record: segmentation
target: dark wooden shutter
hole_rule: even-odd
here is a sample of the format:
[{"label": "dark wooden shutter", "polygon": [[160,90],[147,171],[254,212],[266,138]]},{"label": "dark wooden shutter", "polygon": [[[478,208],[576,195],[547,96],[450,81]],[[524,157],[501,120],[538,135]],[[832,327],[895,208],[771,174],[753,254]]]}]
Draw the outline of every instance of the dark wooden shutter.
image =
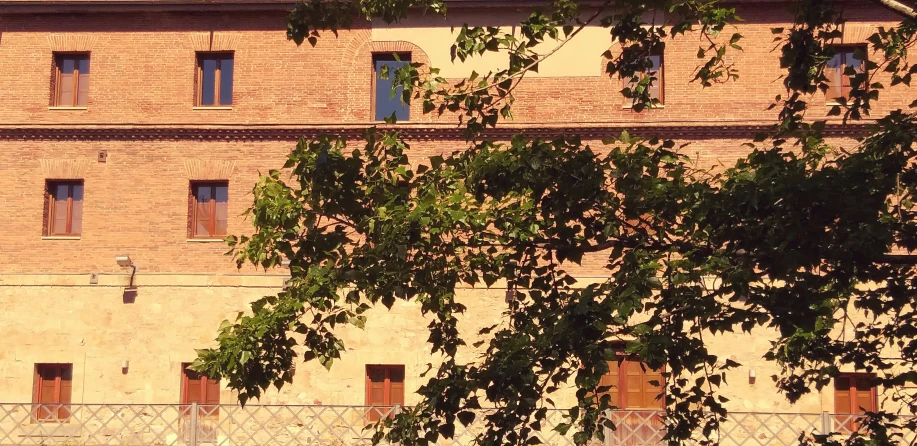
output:
[{"label": "dark wooden shutter", "polygon": [[616,361],[609,361],[608,364],[609,372],[602,377],[600,381],[600,387],[610,387],[605,393],[610,395],[611,400],[610,404],[615,405],[619,404],[621,400],[619,395],[620,387],[619,363]]},{"label": "dark wooden shutter", "polygon": [[44,422],[56,422],[68,420],[70,414],[69,405],[71,401],[72,389],[72,364],[35,364],[35,383],[33,389],[33,421]]},{"label": "dark wooden shutter", "polygon": [[76,58],[76,63],[78,67],[77,91],[75,96],[76,100],[74,105],[83,106],[88,106],[88,95],[90,80],[90,60],[88,56]]},{"label": "dark wooden shutter", "polygon": [[51,186],[49,182],[45,182],[43,201],[42,224],[42,235],[46,236],[50,234],[50,211],[52,195],[51,192]]},{"label": "dark wooden shutter", "polygon": [[52,58],[50,77],[50,87],[49,102],[49,106],[53,106],[57,105],[58,79],[59,70],[58,65],[58,58],[55,54]]},{"label": "dark wooden shutter", "polygon": [[404,382],[405,374],[403,366],[401,367],[396,366],[389,369],[390,390],[389,399],[389,405],[393,406],[396,405],[404,405]]},{"label": "dark wooden shutter", "polygon": [[187,220],[188,234],[188,238],[194,238],[195,232],[194,228],[196,224],[194,220],[194,210],[196,202],[194,195],[194,191],[195,187],[194,183],[189,183],[187,203],[188,203],[188,215]]},{"label": "dark wooden shutter", "polygon": [[835,380],[834,385],[835,383],[835,413],[840,414],[846,414],[853,413],[851,410],[852,405],[850,388],[851,390],[851,377],[847,376],[838,376]]}]

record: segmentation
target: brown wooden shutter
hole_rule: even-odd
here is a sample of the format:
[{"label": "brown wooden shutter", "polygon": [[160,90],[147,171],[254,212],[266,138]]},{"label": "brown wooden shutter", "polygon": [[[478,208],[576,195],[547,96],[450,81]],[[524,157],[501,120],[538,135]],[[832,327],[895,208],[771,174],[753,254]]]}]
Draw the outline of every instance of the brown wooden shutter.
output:
[{"label": "brown wooden shutter", "polygon": [[204,379],[205,383],[205,404],[212,405],[220,405],[220,384],[219,380],[207,378]]},{"label": "brown wooden shutter", "polygon": [[77,58],[76,63],[78,67],[79,75],[78,80],[77,78],[78,90],[76,96],[76,103],[73,105],[88,106],[88,95],[90,80],[90,67],[89,69],[90,60],[88,56],[85,57]]},{"label": "brown wooden shutter", "polygon": [[850,391],[851,385],[851,378],[848,376],[838,376],[835,380],[835,392],[834,390],[835,398],[835,413],[842,414],[847,414],[852,413],[851,410],[852,404]]},{"label": "brown wooden shutter", "polygon": [[57,55],[52,57],[50,80],[50,85],[49,106],[53,106],[57,105],[57,101],[58,99],[57,95],[58,79],[58,59]]},{"label": "brown wooden shutter", "polygon": [[405,373],[403,367],[393,367],[389,369],[390,388],[389,405],[404,405],[404,383]]},{"label": "brown wooden shutter", "polygon": [[188,236],[189,239],[194,237],[194,227],[196,223],[194,221],[194,210],[196,202],[194,195],[194,184],[189,182],[188,193],[188,197],[187,201],[188,205],[188,216],[187,218]]},{"label": "brown wooden shutter", "polygon": [[58,412],[58,418],[63,420],[69,418],[70,414],[69,405],[71,403],[72,393],[72,365],[61,365],[60,372],[60,377],[58,401],[62,405]]},{"label": "brown wooden shutter", "polygon": [[61,106],[73,106],[74,105],[74,71],[67,72],[63,70],[73,59],[69,58],[65,58],[60,62],[58,99],[56,105]]},{"label": "brown wooden shutter", "polygon": [[50,233],[50,215],[51,199],[52,199],[50,183],[46,182],[44,190],[42,220],[42,235],[47,237]]},{"label": "brown wooden shutter", "polygon": [[611,404],[615,405],[620,403],[620,384],[619,365],[617,361],[608,361],[609,372],[602,377],[600,381],[600,387],[611,387],[605,393],[611,396]]}]

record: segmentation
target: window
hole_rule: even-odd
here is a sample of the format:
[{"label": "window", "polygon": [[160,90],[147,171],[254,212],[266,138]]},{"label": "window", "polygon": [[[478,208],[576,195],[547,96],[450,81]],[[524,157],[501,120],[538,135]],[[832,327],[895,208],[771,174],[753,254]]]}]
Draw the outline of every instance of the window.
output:
[{"label": "window", "polygon": [[[220,389],[219,380],[209,378],[197,372],[188,369],[191,363],[182,363],[181,404],[188,405],[195,403],[199,404],[199,412],[201,416],[217,416],[219,412],[220,396]],[[188,408],[184,408],[183,415],[190,415]]]},{"label": "window", "polygon": [[624,357],[620,362],[614,361],[608,361],[609,371],[601,380],[600,386],[611,386],[607,393],[611,396],[612,404],[621,409],[664,409],[664,401],[660,396],[663,392],[664,379],[660,370],[649,369],[643,362],[633,357]]},{"label": "window", "polygon": [[[374,120],[381,121],[393,115],[399,121],[409,121],[410,109],[408,102],[403,100],[403,87],[398,87],[392,92],[393,80],[396,70],[407,64],[411,63],[411,54],[398,54],[397,58],[393,55],[378,55],[373,58],[374,78],[373,76],[374,102]],[[387,67],[387,79],[380,79],[383,72],[383,67]]]},{"label": "window", "polygon": [[228,182],[201,182],[191,184],[191,196],[189,202],[190,237],[195,238],[215,238],[227,235],[228,205]]},{"label": "window", "polygon": [[631,356],[626,356],[619,361],[608,361],[609,371],[600,381],[600,387],[611,386],[607,393],[611,398],[611,404],[622,410],[612,412],[612,421],[618,428],[613,434],[613,444],[632,445],[661,444],[665,433],[661,412],[664,408],[664,378],[661,371],[651,369],[638,359]]},{"label": "window", "polygon": [[52,78],[52,106],[68,107],[77,106],[84,107],[88,105],[89,77],[90,70],[89,55],[85,54],[55,54]]},{"label": "window", "polygon": [[51,236],[77,236],[81,235],[83,202],[83,191],[84,187],[82,181],[49,181],[46,188],[45,211],[45,228],[44,235]]},{"label": "window", "polygon": [[[664,104],[664,58],[662,53],[649,55],[647,59],[651,63],[650,67],[646,69],[645,74],[653,78],[649,90],[649,96],[659,101],[657,105]],[[627,83],[627,87],[633,89],[636,84],[630,80]],[[627,106],[631,105],[633,100],[627,97],[625,105]],[[643,73],[638,72],[637,75],[642,78]]]},{"label": "window", "polygon": [[391,406],[404,405],[404,382],[405,372],[404,365],[366,365],[366,405],[371,407],[367,415],[369,421],[377,421],[384,416],[392,416]]},{"label": "window", "polygon": [[232,53],[199,53],[197,59],[198,65],[196,83],[197,87],[196,106],[232,106],[234,60]]},{"label": "window", "polygon": [[868,411],[876,411],[876,390],[872,383],[874,376],[870,374],[858,374],[848,373],[839,375],[834,381],[835,407],[835,413],[840,414],[862,414]]},{"label": "window", "polygon": [[72,386],[72,364],[36,364],[33,391],[33,421],[42,422],[58,422],[68,420],[70,415],[69,403],[71,402]]},{"label": "window", "polygon": [[844,373],[835,378],[834,385],[835,410],[836,416],[836,429],[849,432],[859,430],[859,425],[853,415],[861,415],[868,411],[872,412],[876,411],[876,390],[872,383],[875,375],[862,373]]},{"label": "window", "polygon": [[838,47],[833,58],[826,63],[824,73],[827,78],[828,89],[827,94],[830,101],[839,98],[849,99],[852,88],[851,85],[851,80],[856,74],[863,73],[865,66],[865,60],[856,56],[858,54],[865,55],[866,47]]}]

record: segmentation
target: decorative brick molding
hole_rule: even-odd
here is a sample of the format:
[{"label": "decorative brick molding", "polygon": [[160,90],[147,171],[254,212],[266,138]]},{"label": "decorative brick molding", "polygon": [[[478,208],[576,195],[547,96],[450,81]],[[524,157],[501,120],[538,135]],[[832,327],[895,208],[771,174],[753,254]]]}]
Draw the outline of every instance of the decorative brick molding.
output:
[{"label": "decorative brick molding", "polygon": [[[278,125],[270,127],[258,126],[242,126],[227,128],[202,128],[160,127],[156,128],[118,127],[71,128],[61,127],[0,128],[0,140],[30,141],[35,140],[79,141],[191,141],[208,140],[243,141],[296,141],[300,138],[309,138],[324,134],[339,135],[351,139],[360,139],[366,129],[373,124],[368,123],[363,125],[308,127]],[[752,138],[755,134],[767,131],[772,125],[768,123],[743,123],[716,125],[689,125],[677,123],[640,124],[636,123],[598,123],[589,125],[551,126],[532,125],[524,126],[506,126],[486,130],[486,138],[507,139],[518,133],[534,138],[553,138],[563,135],[578,135],[584,139],[603,139],[619,136],[624,128],[633,135],[659,135],[676,140],[685,139]],[[406,140],[439,140],[464,141],[463,128],[452,125],[397,125],[393,126],[377,125],[381,130],[396,129]],[[826,129],[826,135],[854,137],[866,135],[869,128],[868,124],[851,124],[843,125],[830,123]],[[189,160],[185,164],[190,179],[227,179],[219,176],[191,178],[193,172],[220,172],[216,167],[193,167],[210,163],[235,163],[225,161]]]},{"label": "decorative brick molding", "polygon": [[843,31],[842,42],[846,44],[850,44],[867,43],[867,38],[878,31],[878,26],[870,24],[848,24],[843,24]]},{"label": "decorative brick molding", "polygon": [[43,177],[49,179],[85,179],[93,160],[85,159],[69,160],[55,159],[41,159],[40,161]]},{"label": "decorative brick molding", "polygon": [[404,41],[372,41],[370,44],[370,51],[374,54],[409,53],[412,55],[412,62],[419,62],[428,67],[430,64],[430,60],[428,56],[420,47],[410,42]]},{"label": "decorative brick molding", "polygon": [[230,178],[235,166],[235,161],[216,160],[184,159],[184,166],[188,180],[225,180]]},{"label": "decorative brick molding", "polygon": [[202,52],[209,51],[235,51],[237,46],[238,34],[233,34],[221,32],[210,32],[208,33],[195,33],[190,36],[191,46],[194,51]]},{"label": "decorative brick molding", "polygon": [[52,52],[90,52],[92,49],[97,38],[95,35],[77,34],[52,34],[47,37]]}]

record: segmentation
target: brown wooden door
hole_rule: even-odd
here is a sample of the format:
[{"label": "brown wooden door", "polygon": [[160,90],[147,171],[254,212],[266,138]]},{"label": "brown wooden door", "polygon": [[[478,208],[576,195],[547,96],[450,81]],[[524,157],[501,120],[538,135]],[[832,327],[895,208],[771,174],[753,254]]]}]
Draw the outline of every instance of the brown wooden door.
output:
[{"label": "brown wooden door", "polygon": [[392,406],[404,406],[404,384],[405,370],[403,365],[366,365],[366,405],[370,407],[367,412],[367,417],[369,421],[375,422],[384,416],[392,414]]},{"label": "brown wooden door", "polygon": [[860,429],[860,425],[852,415],[858,415],[876,411],[876,390],[872,383],[875,375],[865,374],[848,373],[842,374],[835,378],[834,389],[836,421],[836,428],[842,432],[852,432]]},{"label": "brown wooden door", "polygon": [[602,379],[600,386],[610,386],[611,403],[619,410],[613,412],[612,420],[618,429],[612,434],[612,443],[633,446],[661,443],[664,433],[661,412],[665,408],[664,399],[664,378],[661,370],[652,370],[636,357],[626,357],[619,362],[613,361],[608,362],[609,372]]},{"label": "brown wooden door", "polygon": [[33,394],[33,421],[44,422],[57,422],[69,420],[72,389],[72,364],[35,364],[35,382]]},{"label": "brown wooden door", "polygon": [[[188,405],[196,402],[199,406],[199,416],[209,417],[215,417],[219,415],[220,393],[219,379],[213,379],[194,371],[188,369],[189,363],[184,363],[182,366],[182,386],[181,403]],[[188,409],[183,412],[188,415]]]}]

